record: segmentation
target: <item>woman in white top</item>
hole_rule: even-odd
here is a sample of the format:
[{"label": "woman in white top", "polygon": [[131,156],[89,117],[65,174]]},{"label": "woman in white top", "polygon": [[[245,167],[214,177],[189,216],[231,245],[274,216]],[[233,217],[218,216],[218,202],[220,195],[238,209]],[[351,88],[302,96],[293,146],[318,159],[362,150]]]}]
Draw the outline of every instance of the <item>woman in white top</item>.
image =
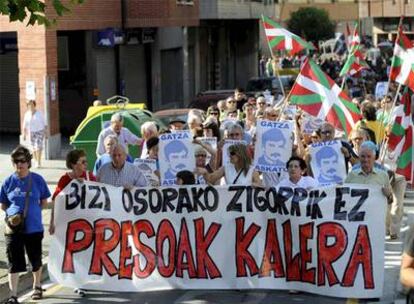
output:
[{"label": "woman in white top", "polygon": [[147,142],[150,138],[154,137],[158,137],[158,130],[156,122],[152,121],[148,121],[144,123],[143,123],[141,127],[141,135],[144,140],[143,140],[142,144],[141,157],[139,158],[147,158],[148,152],[147,146]]},{"label": "woman in white top", "polygon": [[308,190],[312,189],[318,186],[318,182],[313,178],[309,176],[302,176],[306,171],[307,167],[306,163],[301,157],[292,156],[288,161],[286,166],[288,170],[288,177],[282,179],[278,185],[280,187],[304,188]]},{"label": "woman in white top", "polygon": [[35,167],[39,168],[41,165],[41,158],[43,146],[44,138],[47,137],[47,126],[44,117],[42,113],[36,109],[36,102],[33,100],[29,100],[27,103],[28,110],[26,112],[24,116],[23,125],[23,140],[26,141],[27,137],[30,141],[31,146],[35,162]]},{"label": "woman in white top", "polygon": [[225,184],[230,185],[246,185],[261,186],[260,176],[258,172],[254,170],[254,168],[251,164],[251,160],[248,155],[246,146],[243,144],[234,144],[229,147],[228,150],[230,160],[230,164],[222,166],[217,170],[209,174],[205,168],[196,168],[196,174],[203,175],[204,179],[210,184],[214,184],[220,179],[224,176]]}]

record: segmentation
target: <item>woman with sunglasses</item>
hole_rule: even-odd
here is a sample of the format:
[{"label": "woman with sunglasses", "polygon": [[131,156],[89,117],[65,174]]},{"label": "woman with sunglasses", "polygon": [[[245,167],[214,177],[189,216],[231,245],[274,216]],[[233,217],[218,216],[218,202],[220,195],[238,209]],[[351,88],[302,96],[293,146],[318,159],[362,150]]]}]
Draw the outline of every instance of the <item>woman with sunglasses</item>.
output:
[{"label": "woman with sunglasses", "polygon": [[[85,180],[96,181],[96,178],[91,171],[87,171],[87,160],[85,150],[76,149],[69,152],[66,157],[66,167],[71,170],[71,171],[64,174],[59,180],[56,188],[53,194],[52,199],[52,209],[50,223],[49,228],[49,232],[52,236],[55,232],[54,213],[54,207],[55,199],[60,192],[73,180],[75,179],[80,182],[82,182]],[[73,290],[81,296],[85,296],[85,292],[82,288]]]},{"label": "woman with sunglasses", "polygon": [[251,159],[248,154],[246,145],[242,144],[234,144],[229,147],[228,150],[230,160],[230,164],[222,166],[217,170],[209,174],[206,169],[202,168],[196,168],[196,174],[203,175],[203,176],[207,183],[214,185],[217,182],[224,177],[225,183],[227,185],[245,185],[262,186],[260,179],[259,172],[255,170],[251,163]]},{"label": "woman with sunglasses", "polygon": [[[19,303],[17,299],[17,294],[19,278],[19,272],[26,272],[26,265],[25,254],[27,255],[32,267],[33,279],[33,292],[31,298],[34,300],[41,300],[43,291],[41,286],[42,268],[42,243],[44,228],[42,222],[42,208],[47,207],[47,198],[51,196],[48,187],[42,176],[30,171],[32,155],[26,147],[19,146],[11,153],[11,157],[15,171],[12,175],[5,179],[2,185],[0,195],[0,204],[2,209],[10,219],[5,229],[5,242],[8,261],[10,296],[5,303]],[[24,229],[20,231],[16,231],[12,230],[13,224],[17,224],[17,220],[24,222]]]}]

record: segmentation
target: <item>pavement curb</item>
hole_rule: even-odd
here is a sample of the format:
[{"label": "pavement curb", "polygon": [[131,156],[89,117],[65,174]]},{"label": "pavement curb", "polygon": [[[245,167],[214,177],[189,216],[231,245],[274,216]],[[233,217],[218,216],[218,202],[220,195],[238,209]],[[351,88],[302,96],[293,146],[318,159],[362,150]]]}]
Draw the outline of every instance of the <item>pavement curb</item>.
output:
[{"label": "pavement curb", "polygon": [[[18,288],[18,294],[20,294],[24,291],[33,289],[32,288],[33,282],[33,278],[31,270],[20,275],[19,283]],[[3,303],[9,296],[9,290],[8,279],[6,275],[0,282],[0,302]],[[49,277],[47,262],[47,261],[43,263],[42,276],[41,282],[45,282]]]}]

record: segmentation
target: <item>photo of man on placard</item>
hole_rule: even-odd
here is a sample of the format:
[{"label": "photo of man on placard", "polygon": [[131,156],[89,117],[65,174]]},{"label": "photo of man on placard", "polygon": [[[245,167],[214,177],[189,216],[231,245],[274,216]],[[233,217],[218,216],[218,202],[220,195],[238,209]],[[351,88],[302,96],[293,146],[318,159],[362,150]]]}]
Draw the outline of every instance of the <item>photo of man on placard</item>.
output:
[{"label": "photo of man on placard", "polygon": [[261,138],[261,142],[263,154],[258,160],[258,165],[267,166],[283,166],[286,164],[280,159],[281,155],[281,150],[283,150],[286,144],[286,139],[280,129],[273,128],[264,132]]},{"label": "photo of man on placard", "polygon": [[164,151],[165,157],[169,165],[168,169],[164,175],[164,180],[168,180],[175,179],[178,172],[185,169],[187,167],[186,164],[188,154],[188,150],[184,143],[178,140],[174,140],[165,145]]},{"label": "photo of man on placard", "polygon": [[343,179],[339,176],[337,171],[339,162],[339,157],[337,153],[333,148],[329,146],[325,146],[315,153],[317,166],[319,167],[319,174],[317,177],[318,182],[322,184],[325,183],[341,183]]}]

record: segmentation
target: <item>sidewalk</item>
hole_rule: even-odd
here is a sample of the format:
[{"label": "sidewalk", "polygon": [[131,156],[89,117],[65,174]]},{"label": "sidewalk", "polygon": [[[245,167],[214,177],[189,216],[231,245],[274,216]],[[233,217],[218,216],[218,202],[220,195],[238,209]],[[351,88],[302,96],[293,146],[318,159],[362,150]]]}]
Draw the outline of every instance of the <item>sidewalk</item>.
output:
[{"label": "sidewalk", "polygon": [[[51,193],[53,193],[59,178],[68,170],[66,169],[64,157],[69,149],[71,148],[68,144],[64,144],[62,150],[62,156],[60,160],[43,160],[42,168],[38,169],[33,168],[30,170],[43,176],[49,187]],[[4,221],[0,226],[0,303],[4,301],[8,296],[8,283],[7,276],[8,272],[7,267],[7,261],[4,234]],[[0,155],[0,186],[4,179],[14,172],[9,154],[17,144],[16,140],[7,138],[6,140],[1,140]],[[43,275],[46,279],[48,277],[47,268],[47,261],[50,237],[48,232],[51,209],[46,209],[42,211],[43,221],[45,227],[45,231],[43,243],[43,262],[44,266],[43,271]],[[32,280],[32,276],[30,272],[21,275],[20,277],[19,290],[22,290],[31,288]],[[4,212],[0,209],[0,220],[3,221],[4,217]]]},{"label": "sidewalk", "polygon": [[[404,296],[400,293],[402,289],[399,283],[399,274],[401,255],[404,238],[408,228],[408,224],[414,223],[414,192],[410,190],[404,203],[404,211],[405,211],[400,239],[395,241],[391,241],[387,240],[385,246],[385,259],[384,292],[383,296],[378,303],[403,303]],[[68,170],[65,167],[65,162],[63,159],[59,160],[44,161],[42,169],[34,169],[31,171],[41,174],[47,182],[51,192],[53,192],[56,185],[57,181],[62,174]],[[4,232],[4,224],[0,224],[0,302],[7,298],[8,294],[7,267],[7,261],[5,249]],[[43,244],[43,261],[44,265],[43,272],[45,278],[48,278],[47,267],[48,252],[50,237],[48,233],[50,214],[50,208],[43,211],[43,220],[45,228],[45,232]],[[10,157],[4,150],[4,146],[1,147],[0,156],[0,184],[8,176],[14,172],[10,161]],[[19,290],[31,289],[32,279],[31,273],[26,273],[21,275],[20,279]],[[68,152],[69,146],[65,146],[61,154]],[[0,210],[0,219],[3,220],[4,216],[4,212]]]}]

